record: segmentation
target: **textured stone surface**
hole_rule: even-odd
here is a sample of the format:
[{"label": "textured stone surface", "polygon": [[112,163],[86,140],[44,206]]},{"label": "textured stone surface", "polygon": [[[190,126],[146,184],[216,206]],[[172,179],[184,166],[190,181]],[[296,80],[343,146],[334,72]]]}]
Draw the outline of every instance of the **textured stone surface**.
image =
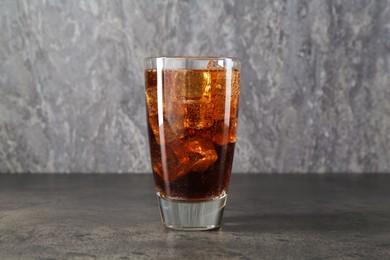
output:
[{"label": "textured stone surface", "polygon": [[0,259],[7,259],[390,259],[390,191],[388,187],[390,175],[237,175],[233,176],[221,230],[205,232],[178,232],[165,229],[161,223],[151,175],[20,175],[2,174],[0,178]]},{"label": "textured stone surface", "polygon": [[390,172],[390,37],[390,2],[386,0],[332,1],[281,1],[275,0],[215,1],[134,1],[84,0],[80,1],[0,0],[0,172],[143,172],[150,167],[147,147],[143,79],[143,57],[160,55],[221,55],[236,56],[242,59],[242,90],[239,127],[234,170],[244,172]]}]

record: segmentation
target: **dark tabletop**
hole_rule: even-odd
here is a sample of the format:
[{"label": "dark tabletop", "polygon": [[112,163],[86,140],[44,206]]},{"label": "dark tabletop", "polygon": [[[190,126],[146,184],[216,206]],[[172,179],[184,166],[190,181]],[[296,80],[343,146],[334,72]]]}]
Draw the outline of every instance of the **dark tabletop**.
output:
[{"label": "dark tabletop", "polygon": [[164,228],[161,223],[151,175],[18,175],[0,174],[0,259],[189,259],[343,259],[390,259],[390,175],[232,175],[227,206],[224,215],[222,228],[214,231],[192,232],[174,231]]}]

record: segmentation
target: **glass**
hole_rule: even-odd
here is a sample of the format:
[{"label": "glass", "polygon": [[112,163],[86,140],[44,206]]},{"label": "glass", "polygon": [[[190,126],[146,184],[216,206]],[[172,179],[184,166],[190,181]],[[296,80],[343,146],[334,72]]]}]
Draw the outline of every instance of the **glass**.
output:
[{"label": "glass", "polygon": [[238,59],[225,57],[158,57],[145,59],[145,85],[147,112],[147,122],[152,166],[156,189],[163,223],[169,228],[185,230],[206,230],[219,227],[227,198],[227,192],[231,173],[236,137],[240,87],[240,63]]}]

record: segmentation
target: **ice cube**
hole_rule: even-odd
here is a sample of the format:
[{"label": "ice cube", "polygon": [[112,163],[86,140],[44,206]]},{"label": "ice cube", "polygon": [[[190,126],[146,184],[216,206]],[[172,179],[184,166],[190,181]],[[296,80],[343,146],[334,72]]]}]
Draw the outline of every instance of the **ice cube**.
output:
[{"label": "ice cube", "polygon": [[199,172],[207,170],[218,158],[218,156],[214,148],[213,141],[197,137],[193,137],[184,141],[183,147],[186,152],[189,159],[190,171]]},{"label": "ice cube", "polygon": [[233,143],[236,142],[237,121],[237,118],[232,118],[230,121],[229,125],[226,125],[224,121],[222,120],[216,122],[215,125],[215,130],[214,139],[213,139],[215,143],[221,146],[225,145],[229,143]]},{"label": "ice cube", "polygon": [[164,72],[164,94],[169,97],[175,98],[182,101],[187,102],[209,102],[211,98],[211,80],[210,75],[207,71],[197,70],[168,70]]},{"label": "ice cube", "polygon": [[185,105],[174,98],[173,97],[169,98],[168,97],[165,99],[164,106],[164,113],[163,113],[165,117],[183,117],[185,112]]},{"label": "ice cube", "polygon": [[226,69],[218,64],[216,61],[210,61],[207,66],[207,68],[209,71],[211,78],[211,80],[212,96],[219,95],[225,95],[226,91]]},{"label": "ice cube", "polygon": [[[229,110],[228,114],[231,118],[235,118],[237,117],[238,109],[238,96],[232,96],[226,100],[226,96],[224,95],[214,95],[213,98],[214,107],[212,117],[215,120],[224,120],[225,116],[225,112],[228,108]],[[230,101],[230,108],[228,107],[228,103],[226,103]]]},{"label": "ice cube", "polygon": [[211,127],[213,125],[213,121],[212,116],[214,104],[212,103],[206,103],[199,102],[195,103],[192,103],[186,104],[185,108],[185,112],[184,125],[186,128],[192,128],[199,129]]},{"label": "ice cube", "polygon": [[211,98],[211,78],[210,73],[206,71],[196,70],[188,70],[185,74],[185,80],[181,79],[180,81],[182,84],[181,86],[183,91],[182,94],[183,101],[188,102],[210,102]]},{"label": "ice cube", "polygon": [[165,144],[181,138],[184,136],[184,126],[183,117],[172,117],[164,118],[162,124],[159,124],[158,115],[153,115],[155,116],[149,116],[149,123],[155,138],[156,142],[159,144]]},{"label": "ice cube", "polygon": [[164,102],[164,121],[168,123],[171,129],[175,131],[177,133],[179,133],[180,139],[183,134],[184,128],[184,119],[185,109],[184,104],[183,104],[179,102],[173,97],[166,97],[165,101]]},{"label": "ice cube", "polygon": [[183,96],[184,90],[186,70],[165,70],[163,75],[163,79],[164,83],[163,85],[164,97],[172,99],[179,99]]},{"label": "ice cube", "polygon": [[223,69],[224,67],[219,65],[217,61],[212,60],[210,61],[209,61],[207,65],[207,69],[214,69],[212,70],[217,69]]},{"label": "ice cube", "polygon": [[151,87],[146,89],[146,101],[148,110],[148,114],[149,116],[153,116],[157,114],[157,91],[155,87]]},{"label": "ice cube", "polygon": [[192,102],[190,101],[200,102],[206,102],[210,101],[211,97],[211,93],[210,76],[207,71],[178,69],[179,70],[168,70],[164,71],[164,95],[168,97],[177,99],[183,101]]},{"label": "ice cube", "polygon": [[[238,96],[240,92],[239,85],[240,87],[240,73],[237,69],[232,71],[231,80],[231,84],[227,84],[227,75],[226,71],[223,67],[222,69],[216,70],[211,70],[210,73],[211,76],[212,96],[218,95],[225,96],[228,92],[232,96]],[[225,88],[230,85],[231,86],[231,90]]]},{"label": "ice cube", "polygon": [[158,159],[157,156],[153,162],[153,170],[164,180],[168,180],[169,182],[173,182],[178,178],[188,173],[190,169],[190,162],[189,158],[183,149],[183,147],[177,142],[171,142],[173,143],[164,146],[165,149],[161,149],[166,152]]},{"label": "ice cube", "polygon": [[208,72],[211,74],[211,82],[212,80],[211,87],[212,91],[212,96],[219,95],[226,95],[226,70],[222,69],[224,70],[216,70]]}]

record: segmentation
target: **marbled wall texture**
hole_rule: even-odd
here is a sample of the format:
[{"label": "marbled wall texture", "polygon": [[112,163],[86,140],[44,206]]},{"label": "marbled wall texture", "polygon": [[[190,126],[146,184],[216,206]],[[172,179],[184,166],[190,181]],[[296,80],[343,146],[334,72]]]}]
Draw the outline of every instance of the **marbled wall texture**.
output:
[{"label": "marbled wall texture", "polygon": [[354,172],[390,172],[390,2],[386,0],[327,1],[279,0],[211,1],[164,1],[90,0],[70,1],[48,0],[0,0],[0,172],[146,172],[150,170],[146,132],[143,78],[143,59],[148,56],[165,55],[221,55],[236,56],[242,59],[242,88],[239,129],[234,168],[235,172],[291,173]]}]

